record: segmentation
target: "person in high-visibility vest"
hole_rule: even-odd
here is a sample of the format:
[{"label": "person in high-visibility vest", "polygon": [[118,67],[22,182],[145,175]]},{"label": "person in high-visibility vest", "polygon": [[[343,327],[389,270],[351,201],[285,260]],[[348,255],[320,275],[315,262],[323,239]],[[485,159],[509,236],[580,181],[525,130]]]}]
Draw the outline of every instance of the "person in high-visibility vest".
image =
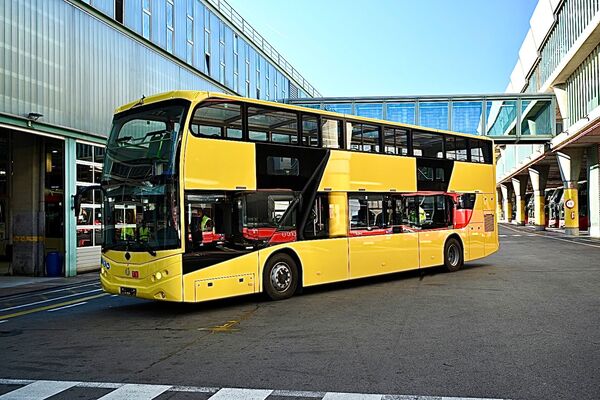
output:
[{"label": "person in high-visibility vest", "polygon": [[211,218],[204,214],[203,210],[201,209],[193,210],[192,214],[191,223],[190,227],[193,245],[196,249],[203,241],[202,232],[211,231],[213,227],[213,223]]},{"label": "person in high-visibility vest", "polygon": [[138,231],[139,240],[143,242],[148,242],[150,234],[149,228],[146,226],[146,222],[144,221],[142,221]]},{"label": "person in high-visibility vest", "polygon": [[[121,240],[131,240],[135,238],[135,232],[134,228],[129,226],[126,226],[121,229]],[[133,224],[132,217],[128,218],[127,224]]]}]

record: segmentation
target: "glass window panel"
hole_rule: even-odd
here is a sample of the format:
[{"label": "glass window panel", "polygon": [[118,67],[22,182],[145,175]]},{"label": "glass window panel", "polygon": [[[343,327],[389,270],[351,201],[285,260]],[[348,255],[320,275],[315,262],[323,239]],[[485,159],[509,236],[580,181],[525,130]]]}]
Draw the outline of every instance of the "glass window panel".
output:
[{"label": "glass window panel", "polygon": [[318,127],[317,116],[303,115],[302,118],[302,141],[303,145],[314,147],[318,147],[319,145]]},{"label": "glass window panel", "polygon": [[243,135],[242,134],[242,130],[240,129],[231,128],[227,128],[226,132],[226,136],[229,138],[238,139],[242,139]]},{"label": "glass window panel", "polygon": [[551,135],[552,131],[551,129],[552,123],[552,109],[550,101],[536,100],[522,100],[522,111],[521,116],[522,120],[521,127],[521,135]]},{"label": "glass window panel", "polygon": [[378,119],[383,119],[383,105],[379,103],[355,103],[355,114],[360,116]]},{"label": "glass window panel", "polygon": [[173,31],[172,31],[169,29],[167,29],[166,34],[166,49],[167,51],[172,53],[173,51]]},{"label": "glass window panel", "polygon": [[102,147],[100,147],[94,146],[94,162],[99,163],[103,163],[104,159],[105,149]]},{"label": "glass window panel", "polygon": [[419,156],[431,158],[443,158],[443,136],[439,134],[433,133],[423,132],[417,131],[413,131],[413,151],[414,155]]},{"label": "glass window panel", "polygon": [[448,129],[448,102],[424,102],[419,104],[419,125],[436,129]]},{"label": "glass window panel", "polygon": [[224,102],[220,103],[207,105],[197,108],[190,123],[190,127],[193,133],[197,135],[212,136],[220,136],[226,131],[228,137],[235,137],[238,130],[241,134],[242,125],[241,108],[239,104]]},{"label": "glass window panel", "polygon": [[93,175],[94,167],[91,165],[87,165],[77,164],[76,171],[77,169],[76,176],[76,180],[79,182],[89,183],[93,183]]},{"label": "glass window panel", "polygon": [[249,139],[253,141],[267,141],[268,137],[267,132],[249,131]]},{"label": "glass window panel", "polygon": [[299,161],[297,158],[287,157],[279,157],[267,156],[267,174],[272,175],[299,176]]},{"label": "glass window panel", "polygon": [[77,247],[88,247],[93,246],[93,229],[77,229]]},{"label": "glass window panel", "polygon": [[150,0],[143,0],[143,9],[144,9],[149,11],[150,9]]},{"label": "glass window panel", "polygon": [[193,20],[189,18],[187,18],[186,25],[186,37],[187,41],[192,42],[193,42]]},{"label": "glass window panel", "polygon": [[370,152],[379,152],[380,147],[379,144],[380,132],[380,128],[376,126],[367,125],[363,125],[363,151]]},{"label": "glass window panel", "polygon": [[188,42],[186,44],[186,61],[188,64],[192,64],[193,62],[193,44]]},{"label": "glass window panel", "polygon": [[387,224],[387,213],[384,212],[383,200],[383,196],[379,195],[367,195],[349,194],[349,208],[350,230],[369,230],[379,228],[384,228]]},{"label": "glass window panel", "polygon": [[[251,131],[264,132],[269,134],[279,142],[291,143],[298,144],[297,119],[297,114],[283,111],[278,111],[260,107],[248,107],[248,129]],[[286,140],[282,139],[287,136]],[[262,139],[254,139],[257,140],[264,140]]]},{"label": "glass window panel", "polygon": [[324,110],[334,112],[345,114],[352,114],[352,104],[348,103],[344,103],[346,104],[324,104]]},{"label": "glass window panel", "polygon": [[323,147],[332,148],[340,148],[343,144],[342,123],[338,120],[323,118],[321,119],[322,125],[321,129],[322,131],[322,135]]},{"label": "glass window panel", "polygon": [[473,134],[481,134],[482,118],[483,105],[481,101],[462,101],[458,102],[453,102],[452,119],[452,130],[457,132]]},{"label": "glass window panel", "polygon": [[486,135],[496,136],[511,135],[516,135],[516,129],[517,105],[517,100],[495,100],[486,102]]},{"label": "glass window panel", "polygon": [[355,123],[350,123],[351,128],[351,132],[350,149],[353,150],[362,151],[363,147],[362,146],[362,128],[361,124]]},{"label": "glass window panel", "polygon": [[150,39],[150,15],[144,12],[143,14],[142,12],[142,36],[147,39]]},{"label": "glass window panel", "polygon": [[467,138],[462,137],[458,136],[446,136],[446,158],[459,161],[468,161],[467,144]]},{"label": "glass window panel", "polygon": [[87,161],[92,162],[93,160],[92,151],[93,153],[93,146],[86,144],[81,143],[77,143],[76,146],[76,156],[77,160],[83,161]]},{"label": "glass window panel", "polygon": [[386,115],[386,119],[392,121],[409,124],[415,124],[415,103],[388,103],[387,106]]},{"label": "glass window panel", "polygon": [[166,23],[168,28],[173,28],[174,12],[173,7],[174,9],[174,5],[172,3],[168,2],[167,1],[166,8]]},{"label": "glass window panel", "polygon": [[384,127],[384,139],[385,153],[390,154],[403,155],[407,155],[408,153],[407,131],[402,129],[398,129],[389,127]]},{"label": "glass window panel", "polygon": [[493,159],[492,148],[492,144],[488,141],[479,140],[473,139],[469,139],[471,150],[471,162],[488,163],[492,163]]}]

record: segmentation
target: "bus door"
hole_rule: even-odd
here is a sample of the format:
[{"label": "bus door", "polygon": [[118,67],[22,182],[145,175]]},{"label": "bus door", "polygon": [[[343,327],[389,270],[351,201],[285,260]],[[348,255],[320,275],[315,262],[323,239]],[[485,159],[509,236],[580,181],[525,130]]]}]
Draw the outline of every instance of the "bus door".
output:
[{"label": "bus door", "polygon": [[452,228],[452,221],[454,217],[454,203],[452,197],[442,194],[417,196],[415,206],[419,216],[418,225],[419,223],[419,264],[420,268],[441,265],[444,263],[444,250],[445,240],[448,235],[447,230]]}]

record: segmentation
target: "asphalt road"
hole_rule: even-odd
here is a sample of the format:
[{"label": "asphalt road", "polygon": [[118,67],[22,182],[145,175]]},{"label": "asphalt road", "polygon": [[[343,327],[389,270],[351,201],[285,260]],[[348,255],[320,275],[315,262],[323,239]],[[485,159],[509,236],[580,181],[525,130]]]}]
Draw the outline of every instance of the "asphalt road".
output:
[{"label": "asphalt road", "polygon": [[[451,274],[435,269],[307,289],[304,294],[285,301],[271,303],[258,296],[194,305],[158,303],[104,295],[95,283],[47,293],[0,299],[0,360],[0,378],[11,379],[157,384],[194,386],[196,390],[170,390],[155,398],[170,399],[209,398],[219,387],[275,389],[270,398],[294,398],[292,391],[308,391],[295,397],[323,396],[323,392],[345,392],[514,399],[600,399],[600,243],[587,240],[569,241],[501,227],[501,251]],[[93,387],[73,387],[51,398],[99,398],[119,385]],[[19,388],[30,382],[0,381],[0,395]]]}]

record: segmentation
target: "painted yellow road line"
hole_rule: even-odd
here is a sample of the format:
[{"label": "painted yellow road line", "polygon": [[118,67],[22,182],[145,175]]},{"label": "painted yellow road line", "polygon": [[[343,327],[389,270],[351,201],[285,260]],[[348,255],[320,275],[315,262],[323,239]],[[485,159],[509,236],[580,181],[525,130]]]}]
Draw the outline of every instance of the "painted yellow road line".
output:
[{"label": "painted yellow road line", "polygon": [[5,315],[0,316],[0,320],[4,320],[33,313],[47,310],[64,306],[94,299],[108,295],[108,293],[102,293],[97,295],[80,298],[69,301],[64,302],[50,305],[36,308],[15,313],[11,314]]}]

